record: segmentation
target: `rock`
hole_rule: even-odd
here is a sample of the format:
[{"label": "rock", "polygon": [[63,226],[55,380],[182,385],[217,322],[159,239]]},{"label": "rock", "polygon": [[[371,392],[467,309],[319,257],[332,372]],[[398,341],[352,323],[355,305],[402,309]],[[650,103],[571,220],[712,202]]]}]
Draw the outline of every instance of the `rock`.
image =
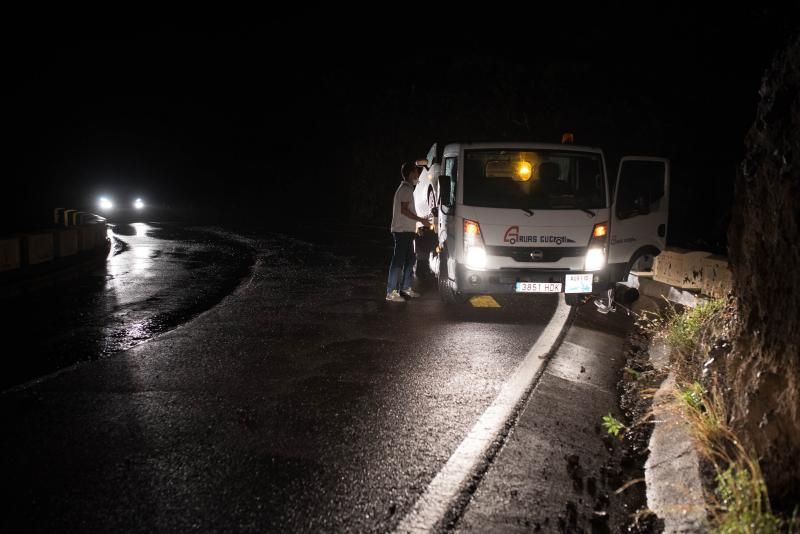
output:
[{"label": "rock", "polygon": [[[733,278],[734,308],[740,320],[736,323],[732,353],[716,358],[710,372],[726,377],[725,400],[735,425],[734,429],[762,460],[761,466],[771,497],[791,503],[800,501],[800,461],[800,371],[800,307],[797,302],[800,294],[800,248],[797,244],[800,236],[796,206],[800,206],[800,57],[800,35],[792,43],[777,55],[763,77],[756,117],[745,141],[747,153],[738,174],[731,223],[728,230],[729,258]],[[758,427],[766,413],[772,414],[763,428]],[[748,391],[756,392],[750,396],[744,394]]]}]

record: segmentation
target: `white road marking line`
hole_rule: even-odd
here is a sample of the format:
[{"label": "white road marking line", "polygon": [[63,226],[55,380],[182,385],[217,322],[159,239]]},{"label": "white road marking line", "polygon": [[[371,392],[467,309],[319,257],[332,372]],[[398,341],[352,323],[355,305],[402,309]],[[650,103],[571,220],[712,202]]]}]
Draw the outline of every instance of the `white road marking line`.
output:
[{"label": "white road marking line", "polygon": [[470,482],[477,483],[475,477],[490,460],[497,448],[493,447],[502,431],[516,413],[519,405],[542,372],[544,363],[557,347],[570,317],[572,307],[567,306],[562,295],[551,320],[514,373],[503,385],[498,396],[482,415],[410,511],[401,521],[394,532],[401,533],[433,532],[442,527],[442,523],[467,490]]}]

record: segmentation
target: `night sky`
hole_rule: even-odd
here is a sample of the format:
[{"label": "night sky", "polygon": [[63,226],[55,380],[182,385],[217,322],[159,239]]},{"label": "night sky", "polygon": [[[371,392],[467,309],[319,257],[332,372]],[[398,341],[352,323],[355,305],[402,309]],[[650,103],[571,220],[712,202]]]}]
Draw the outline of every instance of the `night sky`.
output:
[{"label": "night sky", "polygon": [[[387,15],[369,21],[336,12],[281,18],[247,15],[189,23],[179,18],[123,16],[51,20],[21,19],[15,25],[6,79],[6,122],[10,139],[6,191],[14,201],[3,217],[3,233],[34,225],[56,206],[91,207],[98,194],[138,194],[174,213],[202,214],[205,222],[250,226],[305,216],[389,225],[391,200],[402,160],[423,157],[434,141],[492,139],[558,142],[561,132],[574,131],[576,143],[604,148],[612,176],[619,157],[628,154],[663,155],[673,159],[672,241],[682,245],[696,239],[720,247],[736,169],[743,155],[743,138],[755,115],[761,76],[775,52],[797,28],[797,2],[767,7],[702,9],[670,3],[660,8],[633,8],[614,3],[611,12],[574,5],[561,11],[537,9],[517,12],[506,6],[496,17],[476,13],[462,19],[428,12]],[[707,230],[701,235],[688,230],[698,224]]]}]

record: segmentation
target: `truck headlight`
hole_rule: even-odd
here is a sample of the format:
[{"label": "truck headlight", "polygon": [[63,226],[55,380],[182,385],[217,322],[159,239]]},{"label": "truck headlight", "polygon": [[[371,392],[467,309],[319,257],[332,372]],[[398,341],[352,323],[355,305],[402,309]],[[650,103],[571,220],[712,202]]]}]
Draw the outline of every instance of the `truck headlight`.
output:
[{"label": "truck headlight", "polygon": [[605,263],[605,254],[603,250],[604,249],[594,248],[588,250],[585,261],[585,271],[595,271],[600,270],[604,267]]},{"label": "truck headlight", "polygon": [[473,269],[484,269],[487,263],[487,259],[479,223],[465,218],[463,222],[464,242],[464,252],[465,262],[467,266]]},{"label": "truck headlight", "polygon": [[603,222],[594,225],[590,239],[589,246],[585,261],[585,271],[597,271],[603,269],[606,263],[606,251],[608,236],[608,222]]},{"label": "truck headlight", "polygon": [[466,263],[468,267],[475,269],[484,269],[486,265],[487,261],[485,249],[481,246],[472,246],[467,249],[466,254]]}]

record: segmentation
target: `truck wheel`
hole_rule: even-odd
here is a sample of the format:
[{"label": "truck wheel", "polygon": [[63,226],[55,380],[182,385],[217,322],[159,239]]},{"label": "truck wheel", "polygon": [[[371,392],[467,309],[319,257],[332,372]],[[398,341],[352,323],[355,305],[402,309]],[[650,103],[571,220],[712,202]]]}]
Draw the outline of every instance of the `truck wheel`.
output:
[{"label": "truck wheel", "polygon": [[628,271],[651,271],[653,267],[653,263],[654,257],[652,254],[644,254],[633,261]]},{"label": "truck wheel", "polygon": [[619,281],[626,282],[631,271],[652,271],[654,264],[654,258],[660,254],[660,252],[657,248],[650,246],[641,248],[635,252],[627,266],[627,270],[623,273],[624,277]]},{"label": "truck wheel", "polygon": [[439,262],[438,287],[441,300],[448,305],[456,305],[464,302],[466,298],[455,291],[449,282],[447,267],[447,254],[443,249],[440,253]]}]

